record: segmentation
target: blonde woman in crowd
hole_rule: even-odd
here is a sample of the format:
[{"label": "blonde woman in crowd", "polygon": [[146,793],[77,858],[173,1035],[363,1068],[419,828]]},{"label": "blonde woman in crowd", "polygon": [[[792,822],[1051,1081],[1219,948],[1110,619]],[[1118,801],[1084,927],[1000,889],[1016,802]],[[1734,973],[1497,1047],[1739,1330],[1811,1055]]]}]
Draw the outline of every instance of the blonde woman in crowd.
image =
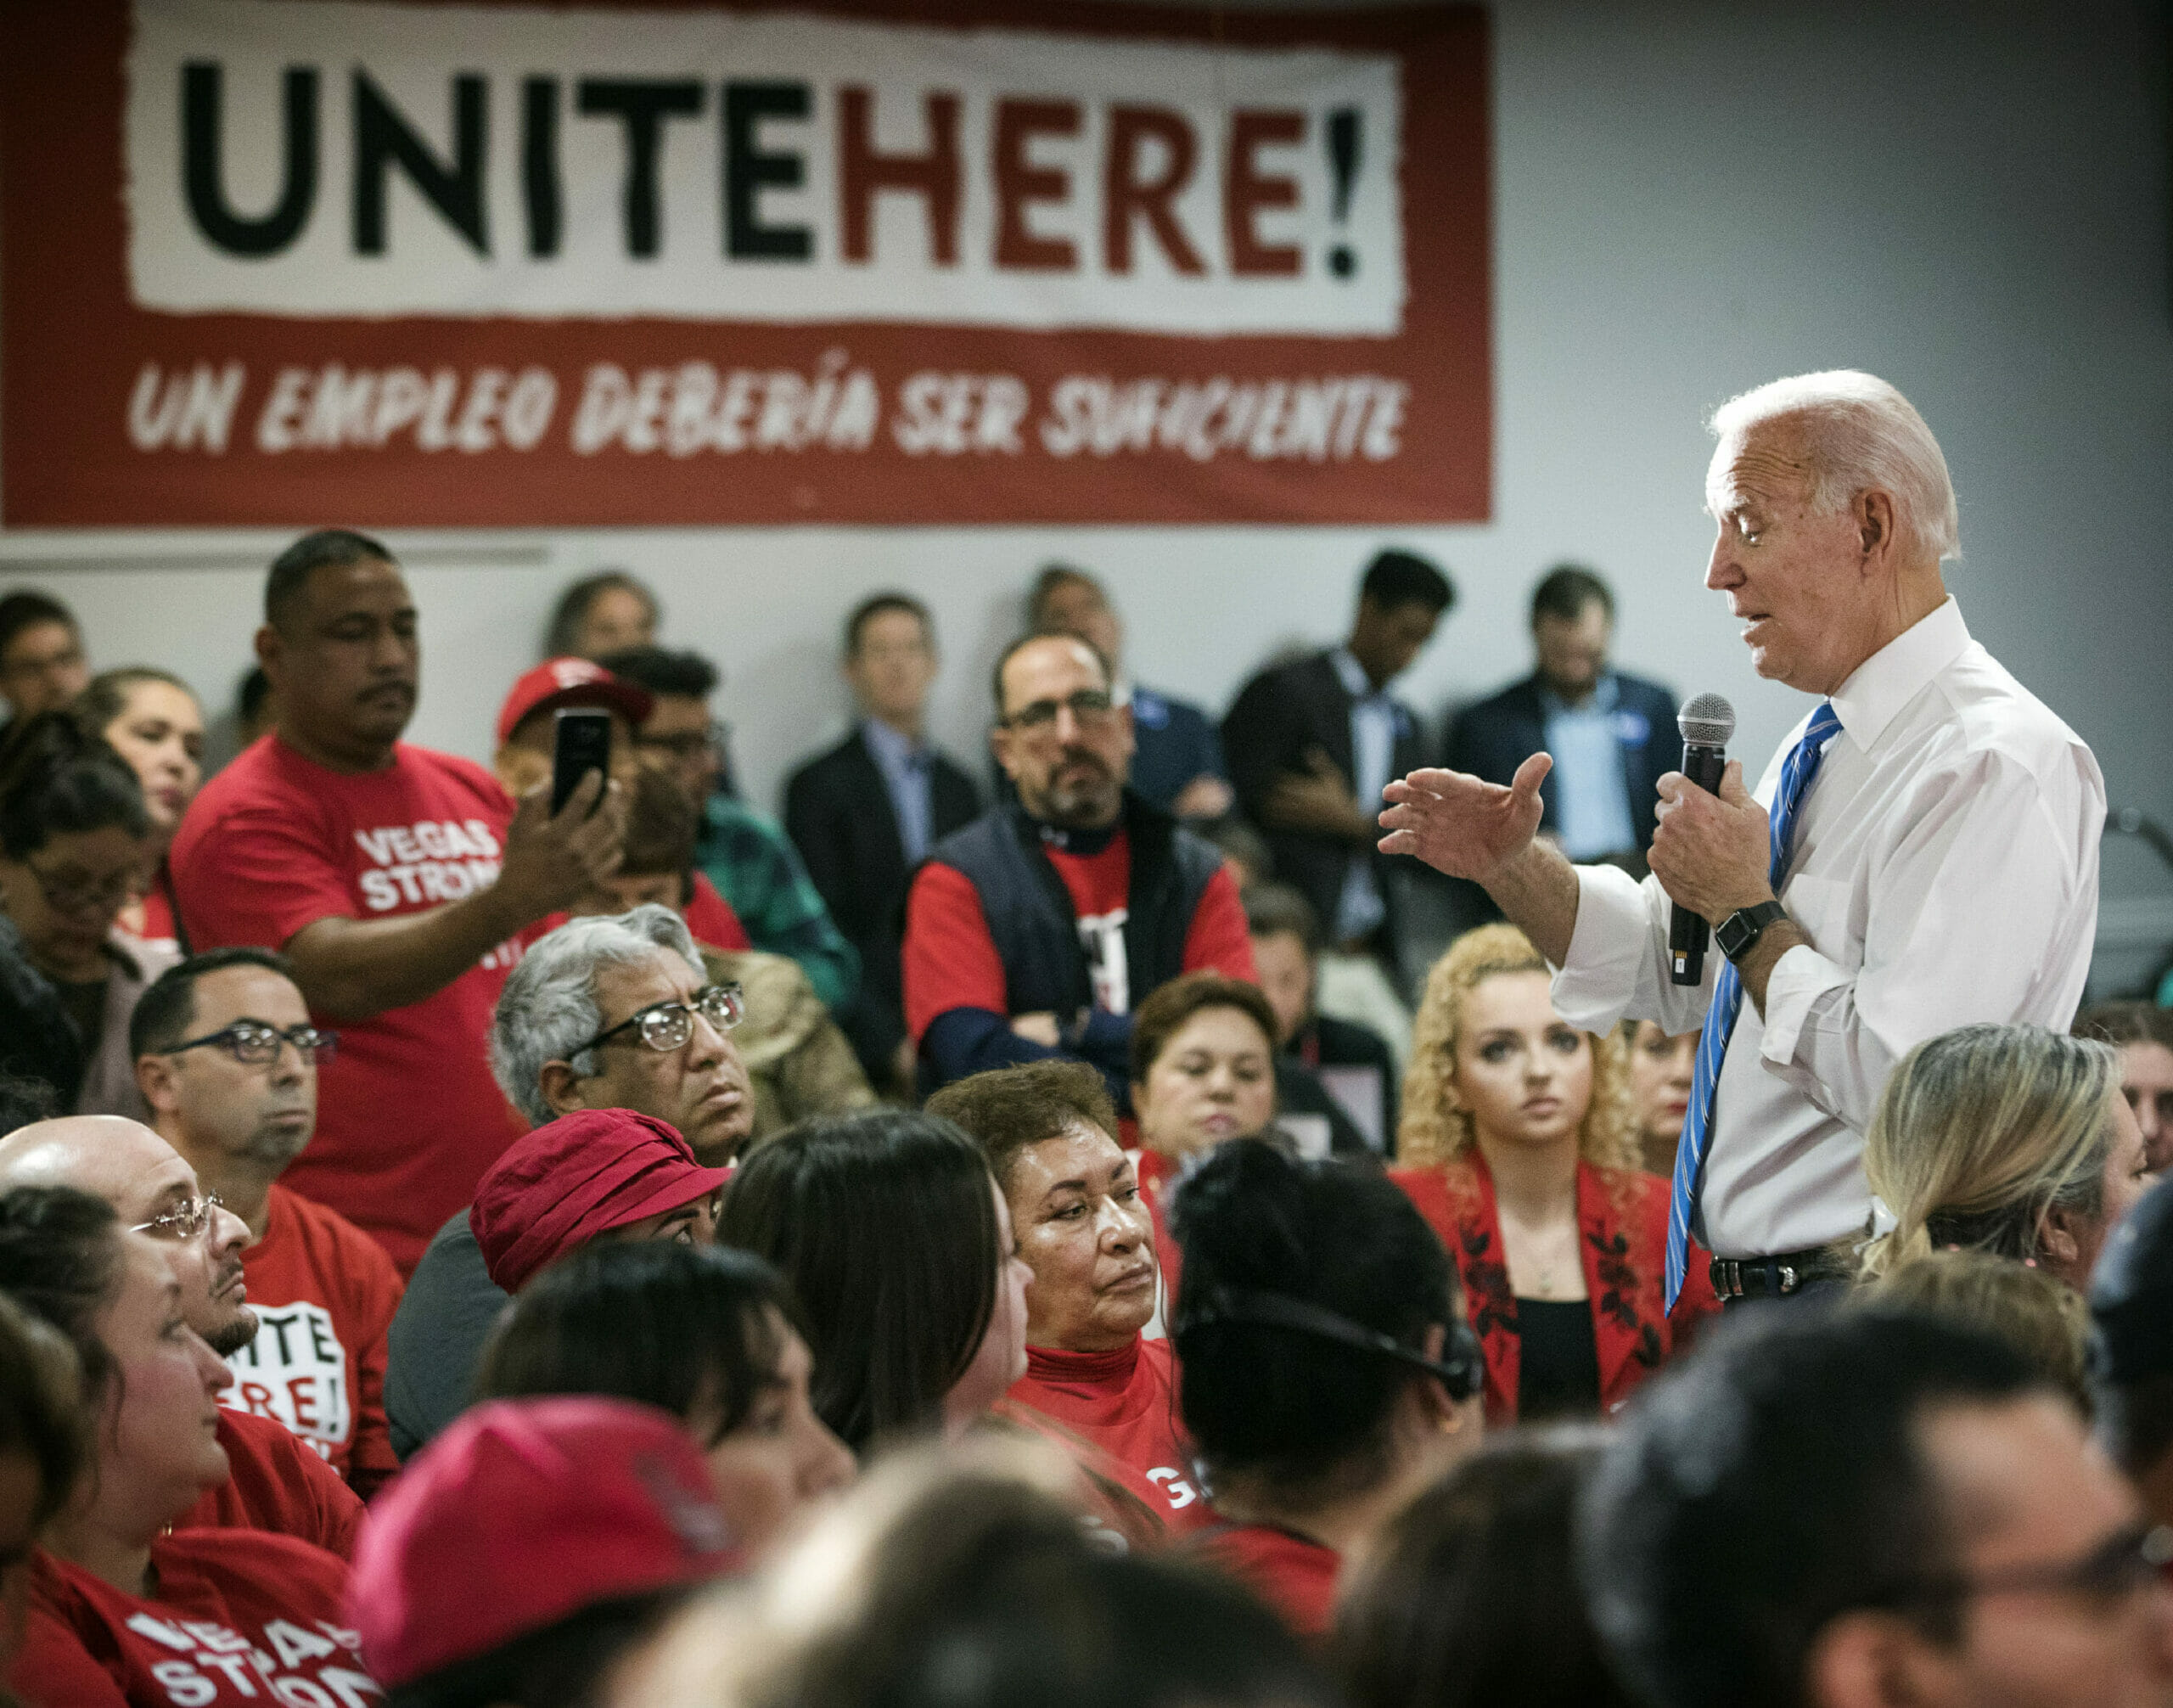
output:
[{"label": "blonde woman in crowd", "polygon": [[1909,1259],[1940,1247],[1982,1250],[2042,1268],[2078,1289],[2085,1289],[2107,1235],[2150,1183],[2143,1142],[2134,1113],[2122,1094],[2118,1056],[2110,1046],[2031,1026],[1979,1025],[1957,1029],[1921,1043],[1904,1057],[1884,1086],[1867,1137],[1863,1166],[1874,1198],[1873,1237],[1863,1251],[1863,1273],[1874,1278]]},{"label": "blonde woman in crowd", "polygon": [[1663,1299],[1668,1185],[1639,1169],[1623,1041],[1573,1028],[1553,1012],[1546,963],[1516,927],[1494,924],[1463,935],[1430,971],[1417,1021],[1398,1139],[1397,1178],[1457,1261],[1472,1319],[1486,1351],[1489,1426],[1540,1418],[1595,1414],[1614,1406],[1666,1357],[1674,1342]]},{"label": "blonde woman in crowd", "polygon": [[1656,1021],[1624,1020],[1619,1030],[1627,1055],[1630,1088],[1640,1162],[1645,1171],[1670,1182],[1680,1136],[1687,1115],[1694,1076],[1695,1059],[1700,1036],[1697,1030],[1670,1037]]}]

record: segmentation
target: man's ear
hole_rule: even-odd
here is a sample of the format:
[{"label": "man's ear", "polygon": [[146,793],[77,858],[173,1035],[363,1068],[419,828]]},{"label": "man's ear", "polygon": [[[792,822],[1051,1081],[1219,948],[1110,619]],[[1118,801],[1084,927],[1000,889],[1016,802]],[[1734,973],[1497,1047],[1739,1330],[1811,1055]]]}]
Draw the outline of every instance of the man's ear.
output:
[{"label": "man's ear", "polygon": [[178,1100],[176,1072],[172,1059],[163,1054],[148,1053],[137,1059],[133,1067],[137,1084],[154,1115],[171,1114],[177,1107]]},{"label": "man's ear", "polygon": [[258,627],[253,638],[253,649],[256,660],[275,687],[278,683],[284,655],[284,638],[268,623]]},{"label": "man's ear", "polygon": [[1869,488],[1857,494],[1851,507],[1859,539],[1859,547],[1867,566],[1892,559],[1896,538],[1895,503],[1890,495],[1879,488]]},{"label": "man's ear", "polygon": [[1856,1610],[1839,1615],[1816,1635],[1805,1658],[1802,1695],[1811,1708],[1957,1708],[1965,1699],[1957,1658],[1899,1615],[1879,1610]]},{"label": "man's ear", "polygon": [[580,1078],[567,1061],[554,1059],[544,1064],[539,1070],[538,1087],[547,1104],[555,1116],[587,1107],[580,1093]]},{"label": "man's ear", "polygon": [[990,749],[992,756],[1007,776],[1015,780],[1017,774],[1012,752],[1013,730],[1001,723],[991,724],[989,738]]}]

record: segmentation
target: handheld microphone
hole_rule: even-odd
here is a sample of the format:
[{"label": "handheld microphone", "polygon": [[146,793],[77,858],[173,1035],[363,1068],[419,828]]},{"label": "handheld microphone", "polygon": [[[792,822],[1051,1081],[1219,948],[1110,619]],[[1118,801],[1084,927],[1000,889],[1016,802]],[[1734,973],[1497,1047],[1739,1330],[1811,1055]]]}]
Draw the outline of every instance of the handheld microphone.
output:
[{"label": "handheld microphone", "polygon": [[[1689,781],[1710,793],[1717,794],[1726,767],[1725,747],[1734,730],[1735,716],[1730,703],[1721,695],[1708,694],[1696,697],[1681,710],[1677,724],[1685,745],[1681,770]],[[1711,930],[1703,915],[1671,903],[1670,928],[1670,980],[1678,986],[1702,984],[1704,957]]]}]

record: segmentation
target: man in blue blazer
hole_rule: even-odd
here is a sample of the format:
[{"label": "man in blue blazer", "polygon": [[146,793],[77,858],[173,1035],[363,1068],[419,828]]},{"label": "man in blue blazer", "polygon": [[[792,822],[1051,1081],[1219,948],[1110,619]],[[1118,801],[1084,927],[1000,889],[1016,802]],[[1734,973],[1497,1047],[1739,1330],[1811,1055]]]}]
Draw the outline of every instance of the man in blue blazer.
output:
[{"label": "man in blue blazer", "polygon": [[1614,604],[1608,585],[1589,569],[1565,563],[1547,572],[1534,592],[1531,621],[1538,666],[1530,676],[1463,710],[1450,726],[1445,764],[1506,786],[1526,757],[1544,750],[1554,756],[1554,767],[1542,785],[1542,828],[1575,862],[1614,862],[1642,877],[1656,824],[1657,781],[1680,763],[1676,700],[1668,688],[1609,668]]}]

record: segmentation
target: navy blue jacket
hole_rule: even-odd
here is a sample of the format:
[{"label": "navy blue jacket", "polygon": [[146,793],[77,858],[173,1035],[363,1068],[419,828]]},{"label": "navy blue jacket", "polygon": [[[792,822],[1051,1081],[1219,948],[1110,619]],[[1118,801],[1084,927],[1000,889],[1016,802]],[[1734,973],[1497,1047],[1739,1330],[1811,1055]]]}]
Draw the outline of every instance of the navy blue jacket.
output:
[{"label": "navy blue jacket", "polygon": [[[1615,717],[1619,750],[1639,854],[1648,851],[1655,829],[1656,784],[1660,776],[1678,767],[1681,756],[1676,703],[1671,693],[1661,685],[1616,671],[1618,694]],[[1507,786],[1525,759],[1545,749],[1546,717],[1537,673],[1466,708],[1450,724],[1445,760],[1446,766]],[[1559,822],[1553,775],[1541,784],[1542,828],[1553,828]]]},{"label": "navy blue jacket", "polygon": [[[1067,1048],[1053,1051],[1010,1032],[1006,1017],[972,1009],[953,1009],[935,1019],[922,1041],[923,1092],[972,1073],[1061,1054],[1085,1060],[1102,1070],[1120,1110],[1127,1109],[1131,1017],[1093,1008],[1091,976],[1071,896],[1043,849],[1042,826],[1014,802],[997,806],[932,847],[928,858],[963,873],[978,893],[985,924],[1003,968],[1009,1014],[1092,1012]],[[1120,822],[1130,843],[1130,880],[1124,938],[1133,1007],[1181,971],[1194,913],[1222,861],[1219,851],[1127,789]]]},{"label": "navy blue jacket", "polygon": [[1167,812],[1183,788],[1201,775],[1224,777],[1223,758],[1215,728],[1199,707],[1135,684],[1132,698],[1136,746],[1129,773],[1129,786],[1142,797]]}]

